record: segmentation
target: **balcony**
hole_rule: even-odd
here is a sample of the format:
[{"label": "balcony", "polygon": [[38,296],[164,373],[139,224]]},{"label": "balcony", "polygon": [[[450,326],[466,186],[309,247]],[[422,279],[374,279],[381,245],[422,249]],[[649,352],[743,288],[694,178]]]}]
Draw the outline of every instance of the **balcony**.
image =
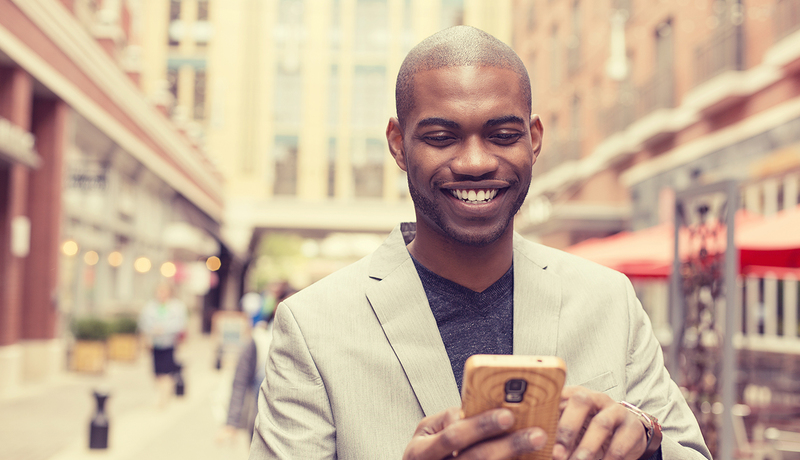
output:
[{"label": "balcony", "polygon": [[672,108],[675,106],[674,93],[674,85],[673,74],[657,74],[648,82],[639,88],[636,100],[636,113],[637,119],[641,118],[659,109]]},{"label": "balcony", "polygon": [[743,40],[743,34],[741,26],[731,26],[720,28],[708,41],[697,48],[695,54],[695,83],[698,85],[708,80],[727,71],[736,71],[743,70],[744,65]]},{"label": "balcony", "polygon": [[634,99],[621,97],[615,105],[607,109],[600,112],[599,124],[602,130],[607,136],[624,130],[635,121],[635,104],[625,99]]}]

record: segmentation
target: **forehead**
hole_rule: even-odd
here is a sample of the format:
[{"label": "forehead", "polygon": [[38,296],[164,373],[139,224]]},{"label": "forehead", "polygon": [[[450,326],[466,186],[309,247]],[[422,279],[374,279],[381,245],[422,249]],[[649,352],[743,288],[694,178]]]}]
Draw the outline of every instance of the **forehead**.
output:
[{"label": "forehead", "polygon": [[421,71],[414,75],[413,93],[414,101],[413,108],[409,114],[409,122],[414,123],[420,119],[430,117],[445,117],[451,119],[468,116],[487,120],[502,115],[516,115],[524,119],[529,116],[529,110],[520,83],[520,77],[513,70],[493,67],[457,66]]}]

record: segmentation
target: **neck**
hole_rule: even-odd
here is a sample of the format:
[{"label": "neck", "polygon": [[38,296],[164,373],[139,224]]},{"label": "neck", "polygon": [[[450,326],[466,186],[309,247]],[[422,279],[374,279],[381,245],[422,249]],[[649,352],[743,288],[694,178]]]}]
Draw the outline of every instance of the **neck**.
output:
[{"label": "neck", "polygon": [[427,268],[442,277],[477,292],[481,292],[493,284],[505,274],[511,266],[513,253],[513,231],[510,225],[507,232],[496,241],[486,246],[478,247],[461,244],[438,233],[418,224],[415,239],[408,245],[408,249],[415,259]]}]

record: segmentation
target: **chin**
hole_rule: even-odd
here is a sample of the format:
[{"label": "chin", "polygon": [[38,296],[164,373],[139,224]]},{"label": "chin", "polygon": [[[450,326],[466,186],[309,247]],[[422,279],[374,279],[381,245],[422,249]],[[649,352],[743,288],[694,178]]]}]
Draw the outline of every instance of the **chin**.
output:
[{"label": "chin", "polygon": [[456,228],[443,222],[439,226],[447,237],[463,245],[473,247],[486,247],[498,241],[507,231],[511,221],[509,221],[504,224],[488,228],[482,228],[471,231],[463,228]]}]

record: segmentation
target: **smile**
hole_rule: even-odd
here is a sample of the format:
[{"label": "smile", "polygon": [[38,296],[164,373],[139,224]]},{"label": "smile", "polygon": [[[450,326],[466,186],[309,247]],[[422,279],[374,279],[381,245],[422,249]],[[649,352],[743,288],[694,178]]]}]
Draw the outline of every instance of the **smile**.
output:
[{"label": "smile", "polygon": [[470,189],[453,189],[449,191],[454,197],[471,204],[484,203],[490,202],[497,194],[497,189],[478,190]]}]

